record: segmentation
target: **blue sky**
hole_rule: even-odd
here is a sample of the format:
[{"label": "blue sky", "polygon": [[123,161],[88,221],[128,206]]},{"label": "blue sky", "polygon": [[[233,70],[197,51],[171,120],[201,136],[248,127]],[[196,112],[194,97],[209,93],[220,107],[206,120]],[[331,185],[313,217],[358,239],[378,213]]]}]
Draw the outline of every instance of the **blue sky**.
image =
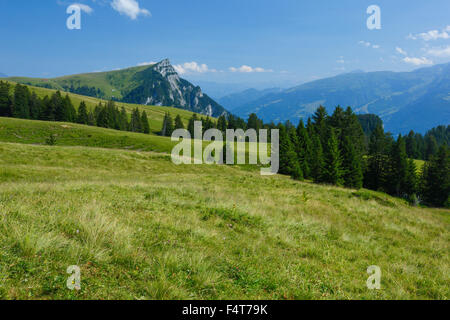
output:
[{"label": "blue sky", "polygon": [[[78,0],[73,2],[62,0],[0,0],[0,72],[12,76],[54,77],[69,74],[117,69],[169,58],[184,77],[192,81],[209,81],[223,83],[248,83],[286,86],[359,69],[366,71],[386,70],[403,71],[450,61],[450,0],[411,1],[401,0],[317,0],[313,1],[293,0],[163,0]],[[81,30],[67,30],[67,7],[73,3],[83,4]],[[381,8],[381,30],[369,30],[366,25],[368,7],[375,4]]]}]

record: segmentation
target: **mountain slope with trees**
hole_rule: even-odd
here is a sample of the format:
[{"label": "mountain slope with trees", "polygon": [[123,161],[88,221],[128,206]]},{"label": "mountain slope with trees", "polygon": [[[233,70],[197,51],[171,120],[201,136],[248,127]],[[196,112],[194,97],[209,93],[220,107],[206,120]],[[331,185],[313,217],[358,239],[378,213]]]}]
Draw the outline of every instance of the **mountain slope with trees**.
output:
[{"label": "mountain slope with trees", "polygon": [[169,60],[165,59],[158,63],[146,66],[134,67],[122,70],[75,75],[51,79],[41,79],[17,77],[8,78],[8,80],[24,84],[74,93],[82,95],[128,103],[150,105],[169,106],[216,117],[227,113],[225,109],[207,95],[202,92],[201,88],[179,77]]}]

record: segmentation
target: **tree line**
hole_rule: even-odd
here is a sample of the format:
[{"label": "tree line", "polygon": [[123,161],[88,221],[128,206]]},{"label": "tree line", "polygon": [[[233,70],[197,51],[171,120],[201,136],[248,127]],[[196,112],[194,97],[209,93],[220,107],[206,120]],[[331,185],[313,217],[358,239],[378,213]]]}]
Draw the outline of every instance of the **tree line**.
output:
[{"label": "tree line", "polygon": [[[217,120],[193,114],[186,128],[194,137],[194,121],[202,121],[203,132],[214,127],[224,132],[228,129],[280,130],[280,173],[291,176],[298,180],[308,179],[317,182],[358,189],[363,187],[408,199],[412,202],[421,202],[435,206],[450,206],[450,177],[449,126],[440,126],[429,131],[425,136],[412,132],[405,136],[399,135],[396,140],[391,134],[384,131],[381,120],[371,116],[362,117],[355,114],[349,106],[346,110],[338,106],[330,116],[322,105],[305,124],[302,119],[297,127],[289,121],[275,125],[273,122],[266,124],[254,114],[250,115],[247,121],[233,115],[221,116]],[[100,103],[92,110],[88,110],[84,100],[76,110],[68,94],[63,97],[59,91],[41,99],[34,92],[30,92],[27,86],[18,84],[13,89],[9,83],[0,81],[0,116],[39,120],[69,122],[133,132],[150,133],[150,128],[146,111],[140,112],[136,107],[129,118],[124,107],[119,109],[114,102]],[[166,112],[160,134],[164,136],[171,136],[175,129],[186,129],[179,114],[174,120],[170,114]],[[419,172],[413,159],[427,159],[424,169]]]},{"label": "tree line", "polygon": [[[417,153],[411,152],[411,135],[420,140],[421,134],[400,135],[395,139],[392,134],[384,131],[382,120],[373,115],[357,116],[349,106],[346,110],[337,106],[332,115],[328,114],[325,108],[321,106],[305,124],[303,120],[296,126],[289,121],[275,125],[273,122],[266,124],[254,114],[250,115],[247,122],[233,115],[219,117],[217,121],[212,121],[209,117],[199,118],[195,113],[191,118],[187,129],[193,137],[194,121],[203,122],[203,132],[214,127],[225,133],[226,129],[269,129],[280,129],[280,168],[279,173],[292,176],[296,180],[308,179],[315,182],[358,189],[362,187],[404,198],[416,204],[420,202],[434,206],[450,206],[450,184],[449,127],[441,126],[430,130],[423,140],[424,157],[427,161],[423,169],[419,171],[414,160],[422,158]],[[174,122],[170,115],[166,114],[161,134],[170,136],[175,129],[185,129],[178,115]]]},{"label": "tree line", "polygon": [[116,106],[114,101],[110,101],[105,103],[100,102],[93,110],[88,110],[86,103],[82,100],[77,110],[68,95],[63,96],[59,90],[50,96],[46,96],[42,99],[37,96],[35,92],[30,92],[27,86],[19,84],[12,87],[9,83],[0,81],[0,116],[36,120],[70,122],[119,130],[124,131],[138,132],[148,134],[150,133],[150,127],[147,114],[144,110],[141,114],[138,108],[134,109],[129,120],[129,118],[124,107],[120,109]]}]

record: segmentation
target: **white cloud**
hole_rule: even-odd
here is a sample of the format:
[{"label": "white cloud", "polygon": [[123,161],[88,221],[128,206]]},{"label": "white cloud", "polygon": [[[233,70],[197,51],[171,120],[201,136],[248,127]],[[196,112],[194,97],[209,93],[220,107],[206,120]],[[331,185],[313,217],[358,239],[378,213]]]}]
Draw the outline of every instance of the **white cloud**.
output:
[{"label": "white cloud", "polygon": [[450,26],[446,26],[442,31],[437,30],[433,30],[426,32],[420,33],[415,35],[411,34],[407,37],[407,39],[418,40],[416,39],[421,39],[425,41],[429,41],[441,39],[450,39]]},{"label": "white cloud", "polygon": [[450,57],[450,46],[446,46],[448,47],[432,48],[427,51],[428,56],[429,55],[439,57]]},{"label": "white cloud", "polygon": [[266,70],[266,69],[258,67],[254,68],[250,66],[245,65],[241,65],[243,66],[237,68],[235,67],[231,67],[228,69],[232,72],[249,73],[258,73],[269,72],[273,72],[273,70],[269,69]]},{"label": "white cloud", "polygon": [[379,49],[380,47],[380,45],[373,44],[369,42],[363,41],[359,41],[359,44],[366,47],[371,47],[375,49]]},{"label": "white cloud", "polygon": [[424,65],[432,65],[433,63],[434,62],[424,57],[420,58],[408,57],[406,57],[402,60],[406,63],[412,64],[417,66]]},{"label": "white cloud", "polygon": [[406,56],[407,56],[407,52],[402,49],[403,48],[397,47],[396,46],[396,51],[400,54]]},{"label": "white cloud", "polygon": [[209,69],[209,67],[205,64],[199,64],[196,62],[186,62],[186,63],[179,65],[175,65],[173,66],[174,68],[180,75],[188,73],[200,73],[213,72],[217,72],[217,70],[215,69]]},{"label": "white cloud", "polygon": [[146,66],[155,64],[158,62],[153,62],[154,61],[150,62],[146,62],[138,63],[137,66]]},{"label": "white cloud", "polygon": [[111,3],[112,8],[121,14],[123,14],[134,20],[140,15],[145,16],[151,16],[151,14],[147,9],[141,8],[140,7],[139,3],[135,0],[113,0]]}]

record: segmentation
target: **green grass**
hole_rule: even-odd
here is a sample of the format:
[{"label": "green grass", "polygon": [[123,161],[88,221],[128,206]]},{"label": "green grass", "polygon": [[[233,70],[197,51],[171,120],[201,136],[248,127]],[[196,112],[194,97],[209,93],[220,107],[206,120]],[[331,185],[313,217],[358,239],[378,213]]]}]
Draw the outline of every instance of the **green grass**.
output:
[{"label": "green grass", "polygon": [[[403,201],[378,193],[364,190],[358,191],[297,182],[281,176],[263,177],[256,172],[228,166],[174,166],[166,154],[100,148],[32,145],[0,142],[0,298],[9,299],[449,299],[449,210],[412,208]],[[74,292],[66,289],[66,268],[71,265],[80,265],[82,291]],[[382,271],[382,290],[368,291],[366,268],[371,265],[379,265]]]},{"label": "green grass", "polygon": [[59,77],[50,79],[38,78],[16,77],[10,77],[8,80],[25,84],[30,84],[34,86],[40,86],[44,85],[49,86],[53,89],[60,90],[62,91],[65,86],[70,87],[73,83],[75,87],[82,86],[94,87],[99,89],[104,93],[106,98],[110,99],[114,97],[120,100],[123,98],[122,94],[122,90],[128,89],[132,88],[135,84],[132,79],[132,78],[136,73],[144,70],[150,66],[140,66],[138,67],[133,67],[114,71],[102,72],[96,72]]}]

